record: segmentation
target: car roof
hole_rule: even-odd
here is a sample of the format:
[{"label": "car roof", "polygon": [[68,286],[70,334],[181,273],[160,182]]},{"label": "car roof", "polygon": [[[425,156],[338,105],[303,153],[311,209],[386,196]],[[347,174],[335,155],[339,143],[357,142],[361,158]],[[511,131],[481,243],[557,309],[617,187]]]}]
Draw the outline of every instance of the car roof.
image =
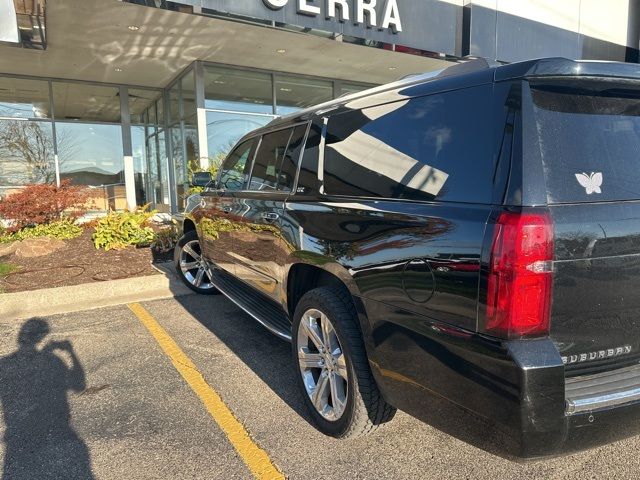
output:
[{"label": "car roof", "polygon": [[558,57],[529,60],[508,64],[502,64],[482,58],[463,61],[441,70],[410,76],[398,81],[348,95],[277,118],[265,126],[248,134],[245,138],[326,115],[365,108],[423,95],[469,87],[500,81],[531,78],[568,76],[577,77],[612,77],[640,79],[640,65],[620,62],[574,60]]}]

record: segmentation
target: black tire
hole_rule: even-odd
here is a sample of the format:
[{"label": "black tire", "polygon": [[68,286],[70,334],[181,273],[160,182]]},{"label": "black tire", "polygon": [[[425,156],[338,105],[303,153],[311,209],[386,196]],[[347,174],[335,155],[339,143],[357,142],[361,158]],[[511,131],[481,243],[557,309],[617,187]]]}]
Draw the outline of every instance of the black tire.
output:
[{"label": "black tire", "polygon": [[208,281],[208,277],[205,272],[205,278],[204,288],[199,287],[192,283],[196,275],[197,269],[189,272],[190,279],[181,267],[181,259],[183,256],[183,249],[188,243],[192,246],[197,245],[196,253],[200,254],[199,245],[199,241],[196,230],[192,230],[184,234],[177,243],[174,252],[174,265],[176,272],[185,285],[197,293],[205,295],[218,294],[219,292],[216,288],[210,285]]},{"label": "black tire", "polygon": [[[369,434],[380,425],[389,421],[394,417],[396,409],[384,400],[378,388],[370,368],[354,305],[348,291],[340,287],[321,287],[310,291],[303,296],[296,307],[292,330],[292,354],[297,384],[316,427],[325,434],[337,438],[353,438]],[[298,334],[303,314],[312,309],[318,310],[326,315],[334,328],[342,353],[345,357],[348,376],[347,383],[349,393],[346,398],[346,407],[341,417],[332,421],[322,416],[314,406],[305,385],[298,358]]]}]

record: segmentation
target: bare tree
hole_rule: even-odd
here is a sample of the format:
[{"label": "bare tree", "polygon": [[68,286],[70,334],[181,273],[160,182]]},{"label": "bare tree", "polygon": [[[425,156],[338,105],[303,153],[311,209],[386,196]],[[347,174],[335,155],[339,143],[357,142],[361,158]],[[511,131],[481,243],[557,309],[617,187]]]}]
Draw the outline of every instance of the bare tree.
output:
[{"label": "bare tree", "polygon": [[[55,172],[54,142],[50,123],[12,120],[0,120],[0,176],[6,184],[23,185],[33,183],[54,183],[56,179]],[[58,135],[59,164],[72,156],[75,149],[74,143],[68,134]]]}]

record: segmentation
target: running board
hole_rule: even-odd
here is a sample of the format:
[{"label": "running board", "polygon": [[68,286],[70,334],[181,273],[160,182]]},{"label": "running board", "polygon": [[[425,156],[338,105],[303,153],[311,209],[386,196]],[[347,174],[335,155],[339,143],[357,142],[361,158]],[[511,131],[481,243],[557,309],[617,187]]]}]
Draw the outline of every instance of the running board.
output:
[{"label": "running board", "polygon": [[272,301],[241,281],[229,274],[219,269],[212,269],[211,274],[211,283],[225,296],[271,332],[282,339],[291,342],[291,323],[286,313]]}]

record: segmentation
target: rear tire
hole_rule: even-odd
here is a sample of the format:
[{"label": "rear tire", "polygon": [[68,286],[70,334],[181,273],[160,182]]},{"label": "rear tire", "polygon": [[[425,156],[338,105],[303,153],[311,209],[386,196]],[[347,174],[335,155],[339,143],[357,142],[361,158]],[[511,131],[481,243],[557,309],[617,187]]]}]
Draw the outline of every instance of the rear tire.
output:
[{"label": "rear tire", "polygon": [[365,435],[375,430],[378,426],[391,420],[397,410],[383,400],[370,368],[352,299],[345,289],[337,287],[322,287],[310,291],[303,296],[295,310],[292,335],[292,350],[295,374],[306,405],[317,428],[327,435],[339,438],[352,438]]},{"label": "rear tire", "polygon": [[211,283],[207,272],[208,268],[202,259],[198,235],[196,231],[194,230],[185,233],[181,239],[177,242],[174,252],[174,263],[175,269],[178,275],[188,288],[200,294],[210,295],[220,293]]}]

